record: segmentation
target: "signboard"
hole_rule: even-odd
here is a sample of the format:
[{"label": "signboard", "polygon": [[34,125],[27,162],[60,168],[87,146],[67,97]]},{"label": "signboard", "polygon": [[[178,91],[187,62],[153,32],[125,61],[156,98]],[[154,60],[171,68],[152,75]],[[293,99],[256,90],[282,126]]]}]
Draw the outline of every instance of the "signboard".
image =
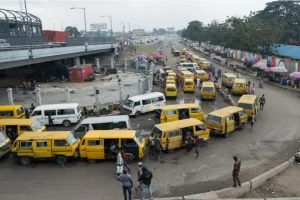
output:
[{"label": "signboard", "polygon": [[173,27],[167,27],[167,31],[174,31],[176,29]]},{"label": "signboard", "polygon": [[93,30],[101,30],[105,29],[106,30],[107,28],[107,24],[105,23],[93,23],[95,24],[90,24],[90,29]]}]

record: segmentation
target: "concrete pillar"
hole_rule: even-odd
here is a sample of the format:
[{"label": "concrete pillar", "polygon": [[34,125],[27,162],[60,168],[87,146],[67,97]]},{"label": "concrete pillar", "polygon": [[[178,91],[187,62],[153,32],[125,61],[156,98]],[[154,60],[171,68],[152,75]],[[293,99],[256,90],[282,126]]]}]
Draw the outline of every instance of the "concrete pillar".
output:
[{"label": "concrete pillar", "polygon": [[73,60],[74,67],[75,66],[79,66],[80,64],[80,57],[75,57]]},{"label": "concrete pillar", "polygon": [[41,92],[41,90],[38,86],[35,90],[36,94],[36,100],[37,106],[42,105]]},{"label": "concrete pillar", "polygon": [[71,102],[70,89],[69,88],[65,88],[65,92],[66,102],[69,103]]},{"label": "concrete pillar", "polygon": [[111,67],[113,70],[114,66],[114,60],[115,59],[111,58]]},{"label": "concrete pillar", "polygon": [[142,88],[142,80],[140,79],[138,79],[138,94],[141,95],[143,93]]},{"label": "concrete pillar", "polygon": [[135,58],[136,66],[136,70],[138,70],[138,66],[139,62],[138,64],[138,60],[139,59]]},{"label": "concrete pillar", "polygon": [[127,62],[127,58],[125,58],[125,64],[124,69],[126,73],[128,63]]},{"label": "concrete pillar", "polygon": [[82,59],[83,66],[84,65],[86,64],[85,59]]},{"label": "concrete pillar", "polygon": [[153,71],[150,71],[150,91],[152,91],[153,83]]},{"label": "concrete pillar", "polygon": [[7,88],[6,92],[7,90],[8,99],[8,103],[9,105],[13,105],[15,103],[13,101],[12,88]]},{"label": "concrete pillar", "polygon": [[152,90],[151,85],[151,79],[149,74],[147,77],[147,80],[148,84],[147,91],[150,91],[151,93],[151,88]]},{"label": "concrete pillar", "polygon": [[100,102],[99,97],[100,91],[99,87],[95,86],[94,85],[95,99],[95,103],[96,105],[100,105]]},{"label": "concrete pillar", "polygon": [[122,100],[123,94],[123,90],[122,85],[123,84],[119,83],[119,93],[120,103],[122,103],[122,102],[123,98]]},{"label": "concrete pillar", "polygon": [[100,69],[100,60],[101,59],[97,58],[95,59],[95,63],[98,69]]}]

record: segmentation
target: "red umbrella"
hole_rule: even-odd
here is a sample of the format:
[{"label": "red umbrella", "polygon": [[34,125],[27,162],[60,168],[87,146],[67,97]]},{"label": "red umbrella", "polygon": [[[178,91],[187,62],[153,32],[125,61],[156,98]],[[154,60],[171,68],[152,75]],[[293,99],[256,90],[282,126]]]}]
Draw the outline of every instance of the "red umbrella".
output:
[{"label": "red umbrella", "polygon": [[265,69],[265,72],[271,72],[271,70],[275,67],[267,67],[269,68]]},{"label": "red umbrella", "polygon": [[159,54],[153,54],[153,58],[156,59],[162,59],[163,57]]}]

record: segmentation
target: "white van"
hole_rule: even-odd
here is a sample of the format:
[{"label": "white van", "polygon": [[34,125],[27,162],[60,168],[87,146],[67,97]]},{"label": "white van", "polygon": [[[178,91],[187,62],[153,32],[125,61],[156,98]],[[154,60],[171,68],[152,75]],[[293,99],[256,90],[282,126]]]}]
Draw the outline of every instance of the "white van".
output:
[{"label": "white van", "polygon": [[114,116],[110,116],[96,117],[91,117],[83,119],[74,129],[74,133],[78,136],[83,136],[87,131],[94,130],[112,130],[121,129],[130,130],[131,128],[131,124],[130,119],[128,115],[118,115]]},{"label": "white van", "polygon": [[181,63],[179,64],[180,68],[186,68],[186,69],[194,71],[195,70],[199,67],[197,63]]},{"label": "white van", "polygon": [[31,118],[35,118],[42,122],[45,125],[49,125],[48,121],[48,117],[50,114],[54,124],[62,124],[67,127],[71,125],[73,123],[77,123],[80,119],[82,115],[81,110],[78,103],[68,103],[64,104],[56,104],[42,105],[35,108],[30,117]]},{"label": "white van", "polygon": [[141,95],[131,97],[125,100],[124,104],[123,105],[123,113],[128,115],[137,117],[141,115],[141,113],[151,112],[151,106],[160,105],[165,105],[166,103],[166,99],[163,93],[158,92],[154,92],[152,93],[148,93]]}]

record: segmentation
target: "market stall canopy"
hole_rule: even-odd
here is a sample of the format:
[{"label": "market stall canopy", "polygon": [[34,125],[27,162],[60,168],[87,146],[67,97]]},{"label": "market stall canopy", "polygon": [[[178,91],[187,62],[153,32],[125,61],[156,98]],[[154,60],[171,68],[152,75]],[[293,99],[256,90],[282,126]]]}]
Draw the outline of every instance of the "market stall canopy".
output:
[{"label": "market stall canopy", "polygon": [[266,66],[260,66],[259,69],[261,70],[265,70],[269,68]]},{"label": "market stall canopy", "polygon": [[157,68],[156,73],[165,74],[165,71],[162,69],[158,69]]},{"label": "market stall canopy", "polygon": [[281,73],[286,73],[288,70],[286,68],[282,67],[275,67],[271,69],[272,72]]},{"label": "market stall canopy", "polygon": [[289,75],[291,78],[297,79],[300,79],[300,72],[294,72]]},{"label": "market stall canopy", "polygon": [[269,68],[265,69],[265,72],[271,72],[271,70],[275,67],[267,67]]},{"label": "market stall canopy", "polygon": [[153,54],[153,58],[156,59],[162,59],[163,57],[159,54]]},{"label": "market stall canopy", "polygon": [[261,61],[260,61],[256,63],[251,67],[257,67],[258,68],[263,67],[267,67],[266,63],[265,63]]},{"label": "market stall canopy", "polygon": [[248,57],[248,62],[252,63],[256,63],[259,59],[254,57],[250,57],[249,59]]},{"label": "market stall canopy", "polygon": [[145,55],[140,55],[138,56],[137,57],[138,60],[143,60],[147,58]]}]

